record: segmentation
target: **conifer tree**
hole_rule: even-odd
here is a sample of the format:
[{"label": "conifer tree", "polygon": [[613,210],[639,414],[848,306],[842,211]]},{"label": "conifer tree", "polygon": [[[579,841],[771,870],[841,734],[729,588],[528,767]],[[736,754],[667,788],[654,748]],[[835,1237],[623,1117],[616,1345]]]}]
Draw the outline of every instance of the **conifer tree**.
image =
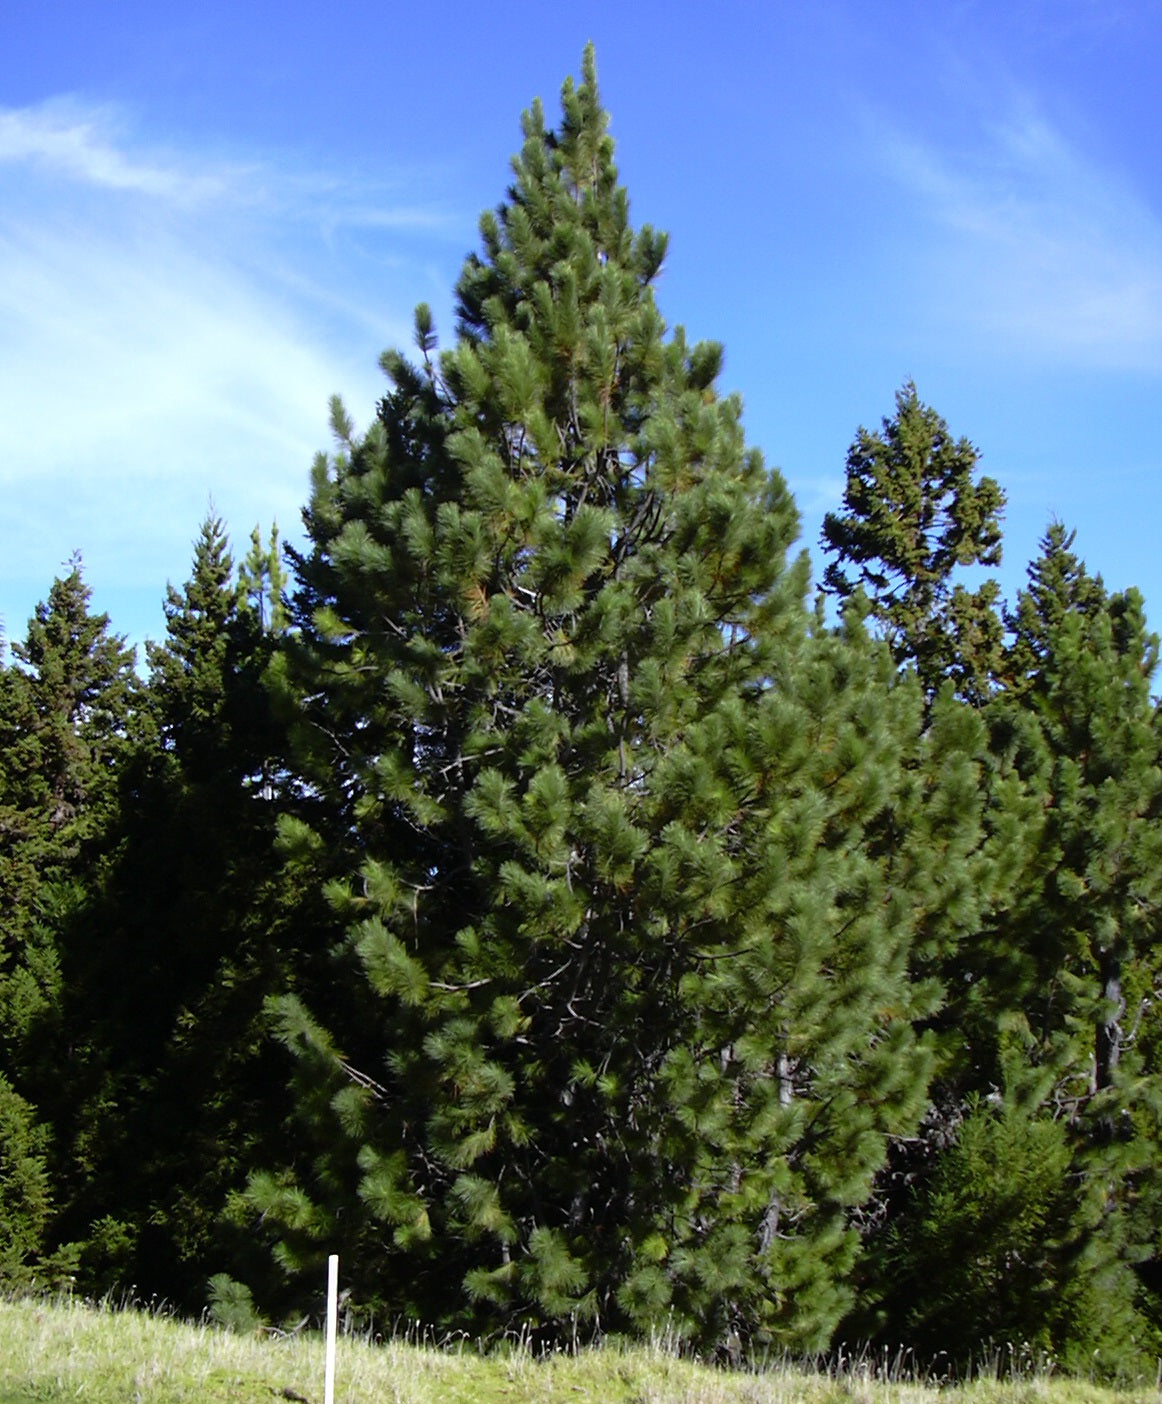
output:
[{"label": "conifer tree", "polygon": [[46,1232],[52,1211],[52,1199],[45,1159],[48,1138],[46,1128],[38,1122],[33,1108],[12,1089],[7,1079],[0,1072],[0,1283],[8,1290],[31,1285],[36,1279]]},{"label": "conifer tree", "polygon": [[1002,545],[1000,522],[1005,496],[994,478],[977,476],[978,452],[967,439],[954,440],[945,421],[920,399],[911,381],[896,394],[896,416],[884,420],[880,434],[861,427],[848,453],[844,511],[827,513],[822,531],[823,546],[836,557],[826,567],[823,583],[842,600],[863,589],[899,663],[913,663],[929,696],[933,696],[944,679],[951,678],[958,694],[977,705],[988,698],[1000,657],[1003,632],[998,604],[999,588],[991,578],[973,592],[953,577],[960,567],[1000,565]]},{"label": "conifer tree", "polygon": [[262,632],[277,639],[285,632],[287,622],[284,595],[287,583],[278,529],[276,525],[271,530],[264,545],[258,526],[251,533],[249,550],[239,565],[239,582],[251,614]]},{"label": "conifer tree", "polygon": [[86,1244],[80,1274],[85,1289],[99,1292],[129,1280],[176,1301],[200,1306],[202,1289],[233,1235],[222,1219],[225,1202],[259,1155],[255,1148],[279,1126],[280,1104],[261,1027],[263,997],[283,981],[295,947],[287,932],[274,843],[276,821],[270,788],[271,760],[281,750],[262,680],[276,641],[258,568],[272,568],[266,550],[251,551],[255,579],[236,572],[222,522],[210,517],[201,526],[187,583],[167,589],[165,640],[147,645],[150,681],[108,833],[114,853],[86,909],[86,936],[66,950],[67,1018],[76,1064],[68,1079],[72,1186],[60,1232]]},{"label": "conifer tree", "polygon": [[1039,839],[1037,882],[1026,887],[1012,919],[1025,970],[1011,980],[1036,998],[1027,1011],[1043,1061],[1057,1064],[1058,1075],[1078,1078],[1071,1102],[1085,1103],[1115,1084],[1124,1038],[1125,978],[1136,963],[1153,964],[1154,933],[1162,899],[1162,841],[1156,821],[1162,809],[1162,738],[1150,689],[1158,658],[1158,640],[1148,629],[1137,591],[1109,595],[1072,552],[1073,535],[1056,522],[1050,528],[1013,616],[1012,687],[1037,719],[1042,751],[1023,763],[1047,793]]},{"label": "conifer tree", "polygon": [[55,950],[47,924],[42,879],[47,879],[48,815],[38,800],[36,726],[29,676],[12,666],[0,668],[0,908],[0,1020],[4,1067],[11,1073],[14,1059],[48,994],[57,984]]},{"label": "conifer tree", "polygon": [[57,983],[55,949],[39,922],[37,843],[39,813],[23,808],[26,795],[23,772],[34,725],[25,675],[0,663],[0,1026],[4,1039],[0,1059],[0,1244],[0,1282],[21,1284],[35,1273],[50,1215],[51,1199],[44,1157],[48,1136],[33,1107],[14,1091],[5,1073],[24,1066],[29,1035]]},{"label": "conifer tree", "polygon": [[14,643],[11,650],[28,675],[36,762],[23,767],[29,798],[40,800],[54,833],[68,835],[71,842],[79,842],[101,824],[100,803],[109,797],[114,758],[123,750],[128,720],[136,692],[133,649],[127,648],[124,639],[109,632],[109,616],[90,613],[91,590],[83,580],[79,558],[73,559],[69,573],[53,582],[47,601],[38,605],[29,623],[27,639]]},{"label": "conifer tree", "polygon": [[1005,622],[1011,636],[1003,668],[1007,693],[1019,697],[1036,684],[1054,664],[1052,652],[1055,631],[1063,624],[1067,615],[1075,614],[1085,619],[1094,619],[1105,607],[1108,597],[1101,576],[1091,576],[1074,549],[1076,533],[1057,519],[1051,522],[1041,542],[1041,554],[1028,567],[1028,586],[1020,592],[1014,609],[1005,611]]},{"label": "conifer tree", "polygon": [[241,593],[221,520],[207,517],[194,544],[193,569],[183,591],[167,586],[165,606],[166,638],[162,645],[147,643],[147,657],[151,671],[151,696],[164,750],[180,759],[183,770],[200,779],[216,771],[233,756],[228,710],[231,683],[230,654],[238,648],[236,636]]},{"label": "conifer tree", "polygon": [[60,946],[62,934],[84,901],[89,879],[101,859],[103,838],[137,695],[133,650],[109,630],[108,616],[92,614],[78,558],[66,575],[56,580],[30,620],[26,638],[11,645],[17,664],[0,673],[0,819],[7,841],[0,850],[0,1007],[5,1068],[20,1090],[28,1094],[32,1065],[43,1061],[47,1083],[53,1082],[46,1040],[32,1037],[34,1025],[53,1014],[60,992]]},{"label": "conifer tree", "polygon": [[[1154,1353],[1159,1305],[1142,1290],[1154,1255],[1162,1097],[1152,1005],[1157,972],[1162,774],[1158,713],[1149,691],[1158,653],[1135,590],[1111,596],[1073,552],[1073,535],[1054,522],[1009,620],[1014,635],[1000,672],[1006,687],[986,709],[995,778],[1008,789],[1010,820],[1020,817],[1006,851],[1009,880],[994,896],[978,933],[946,967],[959,1048],[948,1064],[966,1116],[949,1134],[950,1146],[919,1171],[916,1196],[903,1207],[887,1238],[885,1339],[910,1335],[925,1349],[943,1334],[946,1348],[971,1353],[989,1336],[1018,1334],[1074,1365]],[[937,1268],[934,1261],[977,1218],[1011,1223],[1012,1234],[977,1240],[973,1255]],[[1034,1294],[1002,1292],[997,1284],[1002,1271],[1014,1283],[1024,1276],[1044,1284]]]},{"label": "conifer tree", "polygon": [[439,355],[428,309],[416,312],[419,365],[385,354],[390,390],[362,438],[335,403],[336,457],[316,463],[283,682],[315,819],[284,826],[289,852],[347,866],[326,888],[336,920],[348,928],[329,977],[275,1005],[284,1041],[298,1056],[298,1152],[248,1191],[288,1279],[338,1247],[358,1300],[476,1329],[517,1320],[551,1336],[588,1322],[644,1328],[662,1321],[719,1350],[749,1338],[820,1347],[848,1301],[845,1279],[858,1248],[853,1219],[891,1135],[919,1115],[931,1061],[911,1022],[939,996],[910,975],[907,955],[920,908],[907,884],[925,858],[901,839],[917,810],[953,812],[943,780],[917,785],[920,699],[852,617],[839,636],[809,622],[805,559],[787,560],[798,522],[784,484],[744,442],[738,401],[716,392],[721,350],[667,332],[652,295],[666,240],[630,224],[588,50],[581,85],[565,84],[561,128],[551,132],[534,105],[506,202],[481,221],[482,247],[460,277],[455,346]]},{"label": "conifer tree", "polygon": [[90,612],[91,594],[75,558],[30,619],[26,638],[12,645],[16,665],[0,669],[0,1108],[0,1157],[5,1185],[3,1212],[11,1242],[0,1272],[17,1279],[36,1273],[49,1282],[66,1269],[67,1252],[47,1260],[56,1183],[60,1176],[59,1138],[52,1135],[64,1111],[63,1072],[70,1065],[62,1009],[67,993],[66,946],[77,929],[108,852],[106,832],[137,697],[133,652],[109,630],[108,617]]}]

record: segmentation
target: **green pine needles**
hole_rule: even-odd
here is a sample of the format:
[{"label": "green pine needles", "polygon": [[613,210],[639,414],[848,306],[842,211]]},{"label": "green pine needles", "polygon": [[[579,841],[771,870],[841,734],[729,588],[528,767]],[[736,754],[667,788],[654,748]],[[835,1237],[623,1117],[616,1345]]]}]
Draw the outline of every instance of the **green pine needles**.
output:
[{"label": "green pine needles", "polygon": [[307,698],[298,734],[311,783],[348,831],[348,868],[327,890],[346,938],[320,1002],[291,996],[277,1007],[285,1042],[301,1056],[302,1154],[249,1191],[288,1271],[315,1266],[326,1247],[338,1247],[356,1295],[369,1304],[473,1329],[521,1322],[546,1335],[667,1325],[709,1347],[751,1340],[820,1348],[849,1300],[844,1278],[858,1248],[851,1214],[866,1196],[891,1132],[906,1130],[921,1112],[931,1057],[909,1021],[932,995],[908,976],[910,910],[891,890],[891,807],[918,805],[902,757],[919,736],[919,697],[854,623],[842,637],[823,637],[805,608],[806,560],[788,557],[798,520],[784,483],[744,441],[739,401],[716,390],[721,351],[667,330],[653,296],[666,240],[631,226],[588,51],[581,85],[565,84],[559,130],[531,110],[506,203],[481,221],[482,247],[460,276],[455,344],[440,354],[427,309],[416,313],[417,364],[385,355],[391,388],[362,440],[337,406],[338,457],[318,463],[293,608],[298,637],[289,677]]}]

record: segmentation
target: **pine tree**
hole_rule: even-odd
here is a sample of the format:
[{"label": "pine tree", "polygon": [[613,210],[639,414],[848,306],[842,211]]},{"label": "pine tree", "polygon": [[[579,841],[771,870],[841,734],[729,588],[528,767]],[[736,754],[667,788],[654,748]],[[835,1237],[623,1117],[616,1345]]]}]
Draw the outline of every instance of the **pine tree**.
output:
[{"label": "pine tree", "polygon": [[252,531],[249,550],[239,565],[239,582],[251,614],[264,634],[277,638],[285,631],[287,620],[284,597],[287,582],[278,530],[276,525],[271,530],[264,546],[258,526]]},{"label": "pine tree", "polygon": [[338,1247],[358,1300],[475,1329],[519,1321],[551,1337],[586,1321],[643,1329],[663,1321],[719,1350],[749,1338],[822,1346],[848,1299],[844,1281],[859,1247],[854,1218],[892,1133],[908,1130],[921,1110],[931,1059],[911,1025],[939,996],[907,968],[925,858],[905,840],[916,812],[953,812],[942,777],[919,780],[920,699],[853,619],[835,636],[808,619],[805,558],[787,561],[798,520],[784,484],[743,441],[739,403],[715,390],[722,352],[667,331],[652,296],[666,240],[631,227],[588,51],[581,85],[565,84],[561,129],[550,132],[534,106],[506,202],[481,221],[483,247],[461,274],[455,347],[439,355],[428,309],[417,310],[418,366],[391,352],[382,361],[392,386],[364,437],[335,403],[336,457],[316,461],[284,680],[314,821],[285,826],[300,860],[346,867],[326,888],[335,917],[349,932],[327,977],[276,1004],[283,1040],[298,1055],[299,1151],[279,1170],[254,1178],[249,1194],[290,1280]]},{"label": "pine tree", "polygon": [[978,451],[965,439],[953,440],[945,421],[921,400],[910,381],[897,393],[895,418],[884,420],[880,434],[861,428],[849,451],[843,512],[826,515],[821,540],[835,557],[825,569],[824,584],[842,600],[863,589],[899,663],[913,663],[930,697],[950,677],[958,694],[977,705],[988,698],[1000,658],[1003,633],[998,605],[999,587],[991,578],[973,592],[953,577],[960,567],[1000,565],[1002,545],[1000,523],[1005,496],[994,479],[977,475]]}]

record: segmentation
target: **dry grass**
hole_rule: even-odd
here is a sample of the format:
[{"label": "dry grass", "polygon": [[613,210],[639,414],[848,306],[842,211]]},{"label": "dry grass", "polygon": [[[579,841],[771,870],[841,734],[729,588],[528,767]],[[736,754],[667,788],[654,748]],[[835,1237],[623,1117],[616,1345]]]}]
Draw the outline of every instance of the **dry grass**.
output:
[{"label": "dry grass", "polygon": [[[1033,1373],[1002,1383],[986,1377],[948,1388],[904,1379],[898,1363],[857,1360],[820,1374],[781,1365],[759,1372],[717,1370],[678,1357],[663,1348],[605,1348],[538,1359],[520,1348],[502,1356],[483,1356],[469,1348],[446,1350],[396,1339],[379,1345],[348,1338],[339,1343],[335,1404],[633,1404],[937,1404],[1159,1404],[1155,1386],[1118,1390]],[[21,1300],[0,1304],[0,1404],[72,1400],[101,1404],[194,1404],[278,1404],[278,1400],[322,1404],[324,1363],[321,1337],[308,1334],[284,1338],[244,1337],[207,1325],[189,1325],[154,1312]]]}]

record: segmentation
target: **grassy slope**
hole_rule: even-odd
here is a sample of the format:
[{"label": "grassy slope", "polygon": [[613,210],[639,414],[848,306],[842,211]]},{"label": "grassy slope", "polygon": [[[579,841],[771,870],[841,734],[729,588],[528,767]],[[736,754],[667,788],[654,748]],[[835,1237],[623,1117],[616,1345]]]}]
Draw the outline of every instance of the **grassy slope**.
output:
[{"label": "grassy slope", "polygon": [[[874,1382],[858,1369],[833,1378],[780,1369],[759,1375],[716,1371],[650,1349],[607,1349],[537,1361],[519,1352],[506,1358],[442,1351],[395,1342],[374,1346],[346,1339],[339,1344],[335,1404],[585,1404],[819,1404],[1034,1404],[1137,1404],[1160,1399],[1153,1387],[1117,1392],[1082,1383],[1030,1378],[1005,1385],[983,1380],[947,1391],[903,1382]],[[323,1347],[317,1336],[259,1341],[142,1312],[97,1310],[74,1303],[0,1302],[0,1404],[25,1404],[29,1401],[85,1400],[92,1404],[126,1404],[138,1400],[161,1404],[267,1404],[284,1399],[323,1404]]]}]

